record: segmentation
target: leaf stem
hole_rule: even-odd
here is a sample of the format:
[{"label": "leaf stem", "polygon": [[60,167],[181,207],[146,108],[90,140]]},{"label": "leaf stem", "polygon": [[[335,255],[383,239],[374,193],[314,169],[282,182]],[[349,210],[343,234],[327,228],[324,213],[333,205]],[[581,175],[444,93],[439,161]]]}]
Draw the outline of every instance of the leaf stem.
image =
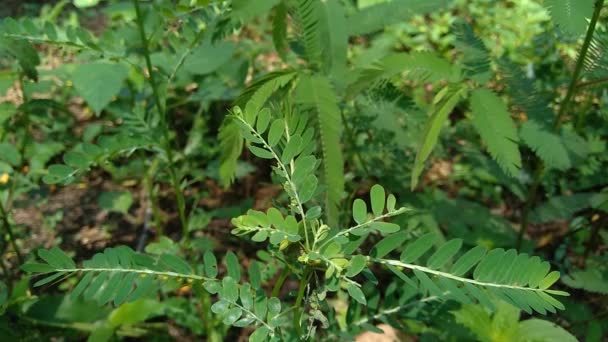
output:
[{"label": "leaf stem", "polygon": [[396,210],[382,215],[365,222],[352,227],[340,232],[326,240],[317,250],[320,250],[330,242],[341,236],[346,235],[357,229],[367,226],[375,222],[382,221],[383,219],[399,215],[407,211],[411,211],[413,209],[403,207]]},{"label": "leaf stem", "polygon": [[136,20],[139,31],[141,41],[145,60],[149,75],[148,79],[151,87],[156,108],[158,112],[162,127],[163,135],[163,148],[168,160],[168,170],[171,184],[175,193],[180,221],[183,233],[181,238],[187,241],[189,237],[188,234],[188,219],[186,213],[185,197],[183,192],[177,172],[175,168],[173,150],[171,146],[171,141],[166,112],[163,108],[150,56],[150,52],[144,26],[139,0],[132,0],[136,14]]},{"label": "leaf stem", "polygon": [[202,281],[212,281],[217,279],[191,274],[181,273],[169,271],[156,271],[148,269],[136,269],[114,268],[64,268],[60,269],[56,269],[50,272],[45,273],[61,272],[70,273],[84,272],[82,273],[91,272],[96,272],[100,273],[103,272],[126,273],[134,273],[144,275],[156,276],[163,277],[179,278],[195,280]]},{"label": "leaf stem", "polygon": [[412,264],[404,263],[400,261],[384,259],[378,259],[367,257],[369,261],[382,264],[406,268],[412,270],[418,270],[427,273],[454,280],[463,283],[467,283],[479,286],[511,289],[516,290],[540,292],[555,293],[554,291],[545,289],[503,284],[485,282],[453,275],[445,272],[434,270],[427,267]]}]

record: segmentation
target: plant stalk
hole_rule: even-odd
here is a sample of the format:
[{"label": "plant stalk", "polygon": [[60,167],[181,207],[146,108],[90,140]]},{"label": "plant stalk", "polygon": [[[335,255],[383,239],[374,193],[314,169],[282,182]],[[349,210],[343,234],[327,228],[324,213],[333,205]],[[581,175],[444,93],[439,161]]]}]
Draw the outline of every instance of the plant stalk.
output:
[{"label": "plant stalk", "polygon": [[[604,0],[595,0],[594,11],[583,42],[570,84],[569,85],[566,95],[562,101],[559,111],[553,125],[553,129],[556,133],[560,129],[564,117],[578,89],[578,81],[584,66],[584,62],[588,53],[601,11],[604,4]],[[520,250],[525,235],[528,229],[529,223],[529,217],[532,206],[537,196],[538,189],[540,185],[545,167],[543,162],[540,159],[535,172],[534,180],[528,192],[522,213],[521,226],[518,236],[517,245],[517,249]]]},{"label": "plant stalk", "polygon": [[182,239],[188,240],[188,221],[186,213],[185,199],[184,195],[177,172],[175,168],[173,151],[171,145],[171,140],[165,111],[163,108],[161,100],[153,70],[148,43],[145,31],[139,0],[132,0],[136,14],[136,20],[139,31],[141,41],[145,60],[149,75],[149,82],[152,89],[155,105],[158,112],[162,127],[163,135],[163,147],[168,160],[168,170],[171,184],[175,193],[180,221],[183,233]]},{"label": "plant stalk", "polygon": [[24,261],[21,254],[20,248],[18,247],[14,233],[12,229],[12,225],[10,223],[8,219],[7,213],[5,209],[3,204],[0,201],[0,215],[2,216],[1,221],[9,237],[10,242],[14,249],[16,254],[16,257],[20,265],[24,263]]},{"label": "plant stalk", "polygon": [[272,298],[273,297],[277,297],[280,295],[280,291],[283,285],[289,274],[289,268],[286,264],[283,270],[275,284],[271,293]]},{"label": "plant stalk", "polygon": [[300,324],[302,313],[302,303],[304,296],[305,290],[309,280],[312,273],[309,267],[307,267],[299,283],[298,293],[294,307],[295,309],[293,319],[293,324],[297,334],[302,337],[302,329]]}]

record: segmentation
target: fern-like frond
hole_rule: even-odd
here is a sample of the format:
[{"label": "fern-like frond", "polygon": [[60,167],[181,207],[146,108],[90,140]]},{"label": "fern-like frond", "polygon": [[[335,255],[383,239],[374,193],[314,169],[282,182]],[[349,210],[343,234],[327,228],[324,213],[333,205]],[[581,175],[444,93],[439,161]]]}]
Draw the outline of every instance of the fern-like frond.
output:
[{"label": "fern-like frond", "polygon": [[542,127],[532,120],[529,120],[521,126],[519,135],[524,143],[532,149],[543,161],[547,166],[561,170],[565,170],[571,167],[571,163],[570,158],[562,137],[553,133],[549,130]]},{"label": "fern-like frond", "polygon": [[591,17],[593,10],[594,0],[545,0],[544,4],[549,10],[553,21],[562,31],[564,33],[575,36],[579,36],[585,32],[588,24],[586,19]]},{"label": "fern-like frond", "polygon": [[294,19],[296,19],[296,25],[299,31],[301,37],[300,40],[304,46],[305,56],[308,63],[314,68],[320,68],[323,63],[323,48],[324,46],[321,21],[325,14],[322,8],[323,4],[319,1],[313,0],[297,0],[296,2]]},{"label": "fern-like frond", "polygon": [[[316,192],[318,181],[314,173],[317,167],[317,160],[312,154],[315,148],[314,130],[307,125],[307,117],[303,115],[273,119],[270,110],[266,109],[259,112],[243,112],[236,106],[231,117],[239,127],[242,136],[250,143],[248,148],[255,156],[265,159],[273,159],[276,163],[275,171],[285,182],[285,191],[294,200],[293,211],[301,216],[305,216],[304,204],[311,200]],[[307,247],[309,244],[309,239],[306,221],[303,222]],[[261,217],[257,217],[258,222]]]},{"label": "fern-like frond", "polygon": [[325,73],[334,76],[335,79],[341,79],[347,71],[346,68],[348,41],[348,27],[346,21],[345,10],[340,0],[329,0],[321,2],[320,8],[321,16],[320,26],[323,45],[323,69]]},{"label": "fern-like frond", "polygon": [[481,84],[486,83],[493,76],[491,66],[490,52],[481,39],[474,33],[473,29],[468,23],[460,22],[454,26],[454,30],[456,37],[455,46],[462,54],[462,61],[465,71],[465,76]]},{"label": "fern-like frond", "polygon": [[289,48],[288,43],[287,29],[288,17],[288,10],[287,6],[284,2],[280,2],[275,8],[272,26],[273,28],[272,34],[274,46],[277,52],[281,57],[284,61],[286,59],[286,55]]},{"label": "fern-like frond", "polygon": [[92,299],[103,305],[112,301],[116,305],[129,301],[133,301],[159,289],[163,280],[170,278],[203,281],[211,280],[209,278],[194,274],[188,263],[173,255],[162,255],[157,258],[135,252],[126,246],[114,248],[108,248],[102,253],[98,253],[91,259],[83,263],[82,267],[77,267],[73,260],[56,247],[50,250],[39,250],[38,255],[45,263],[28,263],[22,266],[23,270],[31,273],[44,274],[45,277],[37,281],[33,286],[40,286],[69,277],[79,275],[84,276],[72,290],[70,294],[73,298],[83,295],[86,299]]},{"label": "fern-like frond", "polygon": [[320,140],[323,156],[323,178],[326,189],[326,194],[325,205],[328,222],[331,226],[335,226],[338,218],[338,205],[341,200],[344,189],[344,160],[341,147],[341,133],[342,129],[341,112],[338,106],[338,99],[328,79],[322,76],[303,76],[298,85],[297,94],[297,101],[306,105],[312,106],[316,116],[317,125],[320,135]]},{"label": "fern-like frond", "polygon": [[348,93],[352,96],[370,87],[378,84],[384,80],[390,79],[403,73],[405,77],[409,80],[420,83],[425,82],[436,82],[442,80],[447,80],[454,83],[461,81],[461,71],[459,67],[431,52],[415,52],[411,53],[398,53],[392,54],[383,58],[372,66],[362,71],[361,74],[354,83],[349,86]]},{"label": "fern-like frond", "polygon": [[11,18],[6,18],[0,27],[0,37],[8,38],[16,40],[23,40],[35,43],[39,43],[72,47],[78,49],[92,50],[103,54],[107,57],[120,58],[124,57],[125,53],[125,48],[118,38],[109,33],[104,35],[102,39],[98,39],[88,31],[80,27],[70,26],[63,30],[52,24],[48,23],[41,25],[30,19],[22,19],[18,21]]},{"label": "fern-like frond", "polygon": [[227,187],[235,180],[238,160],[242,152],[243,144],[243,140],[240,134],[238,126],[230,120],[224,120],[219,130],[218,136],[220,149],[219,179],[222,186]]},{"label": "fern-like frond", "polygon": [[[385,265],[401,279],[424,292],[445,299],[450,299],[466,304],[477,301],[493,309],[491,297],[495,296],[529,313],[535,311],[544,314],[565,308],[553,296],[569,295],[565,292],[548,289],[559,279],[559,271],[550,272],[550,264],[535,256],[531,257],[526,254],[519,254],[514,250],[495,249],[486,253],[486,248],[479,246],[467,251],[458,258],[453,258],[459,253],[462,243],[459,239],[451,240],[437,247],[425,262],[416,265],[433,247],[438,239],[435,233],[429,233],[418,238],[405,246],[398,261],[383,257],[397,248],[384,249],[382,255],[375,252],[382,241],[375,246],[368,261]],[[410,270],[417,282],[412,279],[412,275],[405,274],[403,270]],[[472,277],[465,277],[472,272]]]},{"label": "fern-like frond", "polygon": [[[235,102],[239,106],[246,107],[246,111],[257,113],[272,96],[276,92],[290,83],[296,75],[293,71],[286,71],[284,72],[277,72],[268,74],[255,82],[244,91]],[[220,141],[220,181],[223,186],[228,186],[233,182],[235,177],[238,159],[242,151],[243,141],[236,123],[228,117],[224,121],[220,129],[218,137]]]},{"label": "fern-like frond", "polygon": [[[583,84],[594,85],[605,85],[608,81],[608,33],[596,31],[592,40],[587,54],[583,62],[584,64],[583,77],[589,81],[583,83]],[[594,81],[602,81],[600,82],[592,82]]]},{"label": "fern-like frond", "polygon": [[376,5],[370,6],[356,12],[347,18],[347,25],[350,35],[362,35],[372,33],[384,29],[386,26],[402,22],[415,15],[422,15],[436,11],[447,6],[450,0],[427,0],[423,1],[415,0],[393,0],[386,1]]},{"label": "fern-like frond", "polygon": [[224,324],[237,327],[254,326],[256,330],[250,340],[255,341],[263,341],[268,335],[272,336],[277,327],[287,322],[280,317],[282,309],[278,298],[268,298],[264,291],[259,288],[261,284],[238,283],[240,279],[240,271],[237,258],[232,252],[227,253],[225,260],[228,275],[221,280],[217,279],[218,273],[217,258],[208,250],[204,255],[204,264],[200,265],[205,275],[197,274],[187,262],[173,254],[162,254],[158,256],[152,256],[135,252],[126,246],[122,246],[115,248],[107,248],[101,253],[95,254],[92,259],[86,261],[79,268],[72,259],[56,247],[50,250],[39,250],[38,255],[43,262],[34,262],[23,264],[22,269],[26,272],[44,276],[34,284],[35,287],[57,282],[69,277],[81,276],[75,287],[69,290],[69,294],[73,299],[82,296],[88,300],[93,300],[102,305],[112,302],[116,305],[133,301],[159,291],[165,282],[172,280],[179,282],[201,282],[206,291],[218,297],[218,301],[211,306],[211,311],[219,316]]},{"label": "fern-like frond", "polygon": [[[559,272],[550,272],[550,264],[535,256],[531,257],[526,254],[519,254],[514,250],[495,249],[487,252],[485,247],[479,246],[461,253],[463,242],[460,238],[441,243],[436,233],[427,233],[405,244],[411,237],[396,224],[384,222],[385,218],[407,212],[407,208],[396,209],[396,198],[387,194],[380,185],[374,185],[370,193],[371,213],[365,201],[358,199],[353,202],[353,219],[358,225],[333,234],[322,241],[315,257],[323,261],[327,267],[325,277],[338,277],[346,282],[349,295],[362,304],[366,303],[365,296],[353,278],[362,273],[370,273],[369,264],[383,264],[400,279],[414,289],[423,294],[427,294],[439,300],[451,299],[465,304],[469,304],[476,301],[493,309],[492,297],[497,297],[529,313],[535,311],[543,314],[565,308],[554,296],[568,295],[567,293],[549,289],[559,278]],[[374,245],[368,253],[363,255],[354,255],[345,261],[345,255],[349,255],[362,246],[366,236],[373,231],[378,231],[386,236]],[[396,251],[401,251],[399,258],[390,258]],[[350,236],[361,237],[354,239]]]},{"label": "fern-like frond", "polygon": [[533,80],[529,78],[519,66],[505,59],[501,59],[498,63],[505,84],[510,98],[513,102],[528,118],[533,120],[545,127],[550,128],[555,118],[555,113],[549,106],[551,101],[547,99],[538,91]]},{"label": "fern-like frond", "polygon": [[48,173],[43,177],[43,181],[48,184],[66,184],[75,181],[77,177],[87,171],[95,165],[99,165],[118,156],[130,154],[138,150],[152,150],[162,153],[159,142],[154,140],[150,135],[140,135],[121,132],[113,135],[105,135],[98,138],[97,144],[89,143],[83,143],[78,149],[66,153],[63,157],[64,164],[53,164],[48,167]]},{"label": "fern-like frond", "polygon": [[501,167],[508,175],[514,176],[518,173],[522,163],[519,149],[517,144],[518,140],[517,130],[508,110],[506,105],[499,96],[487,89],[479,89],[472,92],[471,99],[472,118],[473,124],[487,146],[488,151]]}]

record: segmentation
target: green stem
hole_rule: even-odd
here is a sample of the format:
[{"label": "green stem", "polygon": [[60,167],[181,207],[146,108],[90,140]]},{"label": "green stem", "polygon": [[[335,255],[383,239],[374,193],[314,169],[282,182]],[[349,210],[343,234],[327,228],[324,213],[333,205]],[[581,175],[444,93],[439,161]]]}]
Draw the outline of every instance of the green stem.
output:
[{"label": "green stem", "polygon": [[586,34],[574,71],[567,93],[561,104],[557,117],[554,123],[554,130],[558,130],[562,123],[563,118],[566,114],[568,108],[577,90],[577,84],[584,66],[584,62],[586,58],[595,30],[605,0],[596,0],[593,14],[589,25]]},{"label": "green stem", "polygon": [[280,295],[280,291],[283,285],[289,274],[289,268],[286,264],[282,272],[274,286],[271,294],[273,298],[274,297],[278,297]]},{"label": "green stem", "polygon": [[[578,89],[578,81],[584,66],[584,62],[588,52],[604,2],[604,0],[596,0],[592,17],[586,33],[584,41],[575,67],[574,72],[565,97],[562,101],[559,111],[553,125],[553,129],[556,133],[560,129],[564,117]],[[535,174],[534,180],[528,192],[522,213],[521,224],[517,242],[517,249],[520,250],[523,240],[523,238],[527,231],[529,224],[529,215],[533,204],[537,196],[538,189],[540,185],[544,169],[544,163],[539,161]]]},{"label": "green stem", "polygon": [[516,248],[519,252],[522,246],[524,237],[528,229],[529,223],[529,216],[533,205],[536,199],[537,194],[542,178],[544,171],[544,167],[542,161],[540,161],[535,171],[533,182],[530,188],[526,197],[524,207],[522,211],[522,215],[520,228],[516,244]]},{"label": "green stem", "polygon": [[302,331],[300,323],[302,314],[302,303],[304,296],[305,290],[309,280],[312,273],[310,269],[307,267],[299,283],[298,293],[294,307],[295,309],[293,319],[293,324],[295,328],[296,332],[298,336],[302,336]]},{"label": "green stem", "polygon": [[165,111],[163,108],[151,61],[149,48],[144,27],[143,18],[139,4],[139,0],[132,0],[136,14],[136,19],[142,45],[145,60],[149,75],[149,82],[152,89],[155,105],[158,112],[162,127],[163,135],[163,147],[168,160],[168,170],[171,184],[175,193],[180,221],[183,233],[182,239],[188,240],[188,221],[186,213],[185,199],[184,194],[180,185],[180,181],[175,168],[173,152],[171,145],[171,139]]},{"label": "green stem", "polygon": [[205,332],[208,339],[212,335],[213,325],[211,314],[211,299],[209,294],[204,290],[201,299],[201,309],[203,324],[205,328]]},{"label": "green stem", "polygon": [[15,251],[17,259],[20,265],[23,264],[24,261],[21,255],[21,251],[16,242],[16,239],[12,229],[12,225],[10,223],[8,219],[8,216],[3,204],[0,201],[0,214],[2,217],[1,221],[9,237],[9,239]]}]

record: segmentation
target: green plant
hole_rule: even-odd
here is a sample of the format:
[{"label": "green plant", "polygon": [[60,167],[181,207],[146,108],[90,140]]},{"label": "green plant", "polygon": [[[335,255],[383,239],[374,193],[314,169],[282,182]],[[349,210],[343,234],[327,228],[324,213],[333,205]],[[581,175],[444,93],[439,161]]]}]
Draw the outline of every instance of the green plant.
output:
[{"label": "green plant", "polygon": [[[162,318],[196,335],[215,341],[248,334],[250,340],[351,340],[364,331],[378,332],[381,321],[406,332],[447,339],[452,331],[481,340],[519,337],[524,340],[573,337],[554,323],[533,318],[519,322],[519,313],[568,315],[572,305],[561,285],[602,294],[606,270],[583,268],[603,260],[595,254],[606,235],[600,229],[606,210],[606,183],[600,172],[608,162],[605,153],[605,74],[605,34],[601,22],[604,1],[545,1],[544,5],[513,2],[517,9],[534,8],[538,13],[528,26],[517,29],[487,28],[500,19],[473,20],[467,15],[488,7],[500,13],[508,6],[448,1],[352,1],[331,0],[195,1],[135,0],[96,7],[111,20],[103,34],[96,35],[76,24],[85,9],[59,23],[65,0],[36,19],[4,19],[0,25],[0,62],[12,66],[8,74],[24,103],[0,106],[0,226],[5,234],[0,250],[10,258],[0,263],[8,280],[0,285],[0,330],[14,317],[35,329],[31,336],[42,337],[50,327],[89,334],[91,340],[167,334],[166,327],[150,318]],[[28,245],[28,227],[18,223],[16,212],[22,199],[35,205],[49,201],[56,186],[84,186],[99,178],[93,199],[104,217],[101,230],[108,235],[128,234],[124,225],[139,231],[127,247],[114,238],[107,248],[82,251],[72,246],[64,231],[44,247]],[[551,53],[536,66],[516,50],[512,38],[504,47],[492,39],[495,33],[523,32],[556,45],[576,46],[576,38],[586,32],[571,78],[566,61]],[[421,21],[433,23],[431,39],[420,43],[398,29]],[[39,46],[70,61],[54,71],[39,67],[46,62]],[[552,239],[538,238],[539,228],[565,223],[567,231]],[[383,183],[405,202],[400,208],[395,196],[376,183]],[[31,277],[39,298],[27,293]],[[63,291],[56,295],[45,294],[53,284]],[[98,2],[74,1],[78,9]],[[271,194],[251,196],[252,187]],[[534,329],[542,332],[532,337],[522,333]],[[598,311],[590,299],[584,308]]]}]

